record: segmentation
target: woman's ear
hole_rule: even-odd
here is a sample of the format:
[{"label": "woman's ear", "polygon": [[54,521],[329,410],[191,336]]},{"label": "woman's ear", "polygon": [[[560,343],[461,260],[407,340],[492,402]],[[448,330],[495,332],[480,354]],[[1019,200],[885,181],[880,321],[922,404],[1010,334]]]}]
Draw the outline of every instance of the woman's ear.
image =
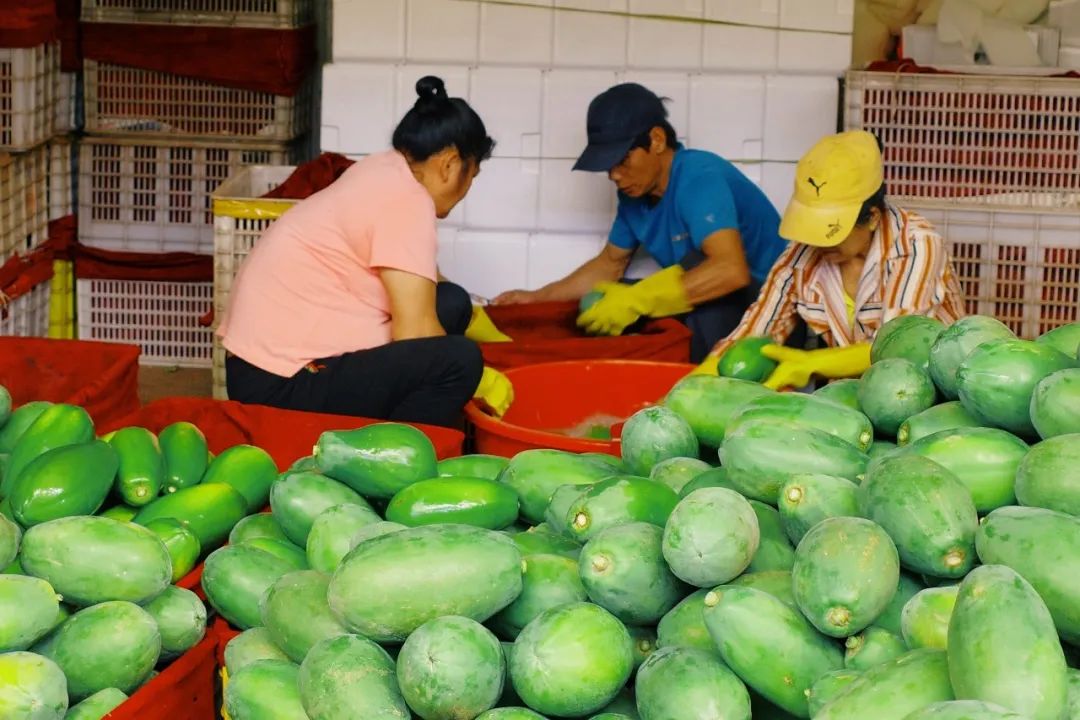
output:
[{"label": "woman's ear", "polygon": [[442,150],[438,154],[438,163],[437,163],[439,178],[444,184],[449,184],[454,183],[460,173],[461,159],[459,154],[456,148],[452,146]]}]

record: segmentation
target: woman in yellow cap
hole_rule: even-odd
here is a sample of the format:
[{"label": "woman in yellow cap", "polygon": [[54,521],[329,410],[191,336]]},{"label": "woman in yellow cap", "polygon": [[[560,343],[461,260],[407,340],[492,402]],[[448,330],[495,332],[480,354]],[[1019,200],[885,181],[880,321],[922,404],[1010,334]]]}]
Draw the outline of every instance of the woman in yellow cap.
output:
[{"label": "woman in yellow cap", "polygon": [[[857,130],[826,137],[805,155],[797,167],[795,189],[780,226],[780,236],[792,242],[771,269],[757,301],[748,309],[737,329],[717,345],[697,372],[714,374],[720,357],[737,339],[771,336],[778,344],[765,347],[763,353],[781,363],[766,384],[772,387],[803,387],[814,374],[829,378],[857,377],[870,365],[870,344],[880,326],[900,315],[925,315],[951,324],[964,314],[963,298],[946,245],[928,221],[887,201],[881,147],[875,135]],[[781,347],[801,317],[829,348],[809,351]]]}]

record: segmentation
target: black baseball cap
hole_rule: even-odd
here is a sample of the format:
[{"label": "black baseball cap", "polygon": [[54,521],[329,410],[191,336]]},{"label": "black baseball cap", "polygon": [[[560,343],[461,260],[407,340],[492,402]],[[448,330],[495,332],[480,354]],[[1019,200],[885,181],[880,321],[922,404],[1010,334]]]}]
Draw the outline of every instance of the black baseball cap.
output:
[{"label": "black baseball cap", "polygon": [[667,120],[667,114],[662,101],[656,94],[639,84],[628,83],[615,86],[598,95],[590,104],[587,115],[587,129],[588,145],[572,169],[590,172],[607,172],[620,163],[640,136]]}]

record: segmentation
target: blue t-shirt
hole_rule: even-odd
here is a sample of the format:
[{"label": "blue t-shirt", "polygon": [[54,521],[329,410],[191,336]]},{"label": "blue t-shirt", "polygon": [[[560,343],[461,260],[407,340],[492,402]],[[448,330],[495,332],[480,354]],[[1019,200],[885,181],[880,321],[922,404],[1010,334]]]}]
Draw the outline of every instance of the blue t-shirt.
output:
[{"label": "blue t-shirt", "polygon": [[632,251],[641,244],[663,268],[678,264],[691,248],[700,250],[707,237],[720,230],[738,229],[752,277],[761,283],[788,244],[778,235],[780,216],[762,190],[727,160],[707,151],[679,149],[675,154],[666,191],[654,206],[647,198],[631,198],[620,193],[617,213],[608,241],[617,247]]}]

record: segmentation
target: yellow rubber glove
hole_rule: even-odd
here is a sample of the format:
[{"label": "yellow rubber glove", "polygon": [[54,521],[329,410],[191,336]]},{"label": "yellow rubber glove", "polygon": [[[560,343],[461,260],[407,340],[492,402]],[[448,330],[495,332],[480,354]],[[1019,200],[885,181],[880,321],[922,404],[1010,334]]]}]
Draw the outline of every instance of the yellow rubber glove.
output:
[{"label": "yellow rubber glove", "polygon": [[511,342],[512,338],[500,332],[482,306],[474,305],[472,309],[472,317],[470,323],[465,332],[465,337],[479,343],[490,343]]},{"label": "yellow rubber glove", "polygon": [[633,285],[618,283],[601,283],[593,289],[603,294],[602,298],[577,318],[577,325],[593,335],[618,335],[643,316],[656,318],[686,313],[693,309],[688,300],[682,280],[685,271],[677,265],[661,271]]},{"label": "yellow rubber glove", "polygon": [[703,375],[718,376],[718,365],[720,360],[720,356],[714,356],[710,355],[699,365],[688,374],[691,375]]},{"label": "yellow rubber glove", "polygon": [[512,383],[504,374],[490,367],[485,367],[474,397],[488,406],[496,416],[501,418],[507,411],[513,402],[514,398],[514,391]]},{"label": "yellow rubber glove", "polygon": [[778,366],[766,381],[765,386],[774,389],[786,387],[799,388],[806,386],[814,374],[831,379],[860,377],[870,366],[870,343],[861,343],[849,346],[808,351],[774,345],[768,345],[762,348],[761,354],[778,362]]}]

